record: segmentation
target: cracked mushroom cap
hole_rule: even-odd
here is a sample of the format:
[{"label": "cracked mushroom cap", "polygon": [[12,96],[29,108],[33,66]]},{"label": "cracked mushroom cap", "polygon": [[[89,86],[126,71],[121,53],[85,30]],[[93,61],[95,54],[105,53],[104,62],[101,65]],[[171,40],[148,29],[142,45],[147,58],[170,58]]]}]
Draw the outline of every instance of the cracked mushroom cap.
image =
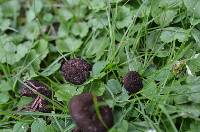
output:
[{"label": "cracked mushroom cap", "polygon": [[123,84],[125,89],[130,93],[136,93],[140,91],[143,87],[142,79],[141,78],[138,72],[134,71],[130,71],[124,76],[123,80]]},{"label": "cracked mushroom cap", "polygon": [[61,68],[61,72],[65,79],[67,81],[71,83],[76,85],[80,85],[84,83],[86,81],[90,74],[90,72],[92,68],[92,66],[86,61],[82,59],[78,58],[74,59],[72,59],[70,60],[64,61]]},{"label": "cracked mushroom cap", "polygon": [[[47,87],[47,86],[40,82],[35,80],[28,80],[24,82],[25,83],[21,85],[21,87],[20,92],[21,96],[34,97],[38,96],[37,95],[37,93],[36,93],[30,89],[31,87],[34,91],[35,90],[41,94],[47,97],[51,97],[51,92]],[[30,87],[27,87],[28,86]]]},{"label": "cracked mushroom cap", "polygon": [[[112,110],[107,106],[100,106],[99,109],[100,115],[103,121],[103,124],[99,119],[94,108],[93,95],[89,93],[84,93],[73,97],[70,102],[69,105],[69,110],[71,115],[73,119],[77,125],[82,131],[83,132],[107,132],[109,128],[111,128],[113,125],[113,117]],[[101,97],[97,97],[97,101],[102,101],[102,99]]]}]

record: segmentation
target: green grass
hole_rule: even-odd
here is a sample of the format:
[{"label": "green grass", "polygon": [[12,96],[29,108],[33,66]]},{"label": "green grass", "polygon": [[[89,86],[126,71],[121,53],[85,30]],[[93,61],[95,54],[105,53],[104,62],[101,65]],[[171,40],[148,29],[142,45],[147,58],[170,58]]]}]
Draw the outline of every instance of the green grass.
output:
[{"label": "green grass", "polygon": [[[146,132],[150,130],[160,132],[198,132],[200,129],[200,89],[200,57],[199,53],[200,49],[200,19],[199,0],[0,0],[0,131],[5,132],[20,132],[29,131],[38,132],[55,131],[70,132],[75,126],[68,112],[68,101],[75,95],[85,92],[90,92],[99,96],[103,96],[106,102],[113,110],[115,120],[114,125],[110,132]],[[38,80],[47,85],[54,95],[48,99],[51,103],[52,113],[30,112],[26,112],[21,109],[31,102],[31,98],[24,98],[19,95],[20,84],[29,79],[33,79]],[[77,57],[81,57],[93,64],[93,68],[90,77],[87,82],[80,86],[75,86],[64,81],[60,73],[61,61]],[[130,70],[134,70],[140,73],[143,79],[144,87],[141,91],[136,94],[128,95],[122,84],[122,77]]]}]

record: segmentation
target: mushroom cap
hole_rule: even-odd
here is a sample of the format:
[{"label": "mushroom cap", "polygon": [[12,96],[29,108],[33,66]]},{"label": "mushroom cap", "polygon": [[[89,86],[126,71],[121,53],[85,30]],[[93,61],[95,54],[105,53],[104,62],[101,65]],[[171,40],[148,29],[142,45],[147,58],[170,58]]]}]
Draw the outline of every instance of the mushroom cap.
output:
[{"label": "mushroom cap", "polygon": [[[70,101],[69,106],[69,110],[72,117],[75,122],[80,129],[84,132],[106,132],[108,127],[109,128],[111,128],[113,124],[113,117],[112,110],[107,106],[100,106],[99,109],[100,115],[105,125],[106,123],[107,128],[106,128],[99,119],[97,115],[94,107],[93,96],[92,94],[88,93],[84,93],[73,97]],[[102,101],[102,99],[101,97],[97,97],[97,101]]]},{"label": "mushroom cap", "polygon": [[80,85],[84,83],[87,79],[89,77],[92,66],[86,61],[82,59],[78,58],[74,59],[72,59],[70,60],[64,61],[61,68],[61,72],[65,79],[67,81],[71,83],[76,85]]},{"label": "mushroom cap", "polygon": [[37,95],[36,93],[27,87],[28,86],[33,89],[40,93],[41,94],[47,97],[51,97],[51,92],[47,87],[47,86],[40,82],[35,80],[28,80],[24,82],[26,84],[22,84],[21,87],[20,92],[21,96],[34,97],[38,96]]},{"label": "mushroom cap", "polygon": [[130,71],[124,76],[123,80],[123,84],[125,89],[130,93],[136,93],[140,91],[143,87],[142,79],[141,78],[138,72],[134,71]]},{"label": "mushroom cap", "polygon": [[73,129],[72,132],[81,132],[83,131],[79,128],[77,127]]}]

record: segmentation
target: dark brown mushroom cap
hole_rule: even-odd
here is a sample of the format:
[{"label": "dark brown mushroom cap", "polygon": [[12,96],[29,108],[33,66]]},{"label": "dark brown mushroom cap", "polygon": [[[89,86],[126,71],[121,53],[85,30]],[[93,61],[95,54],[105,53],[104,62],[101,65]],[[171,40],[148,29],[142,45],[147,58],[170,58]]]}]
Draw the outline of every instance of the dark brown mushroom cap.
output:
[{"label": "dark brown mushroom cap", "polygon": [[[80,129],[84,132],[106,132],[108,127],[109,128],[111,128],[113,124],[113,119],[112,110],[107,106],[100,106],[99,109],[100,114],[104,123],[107,126],[107,129],[103,124],[99,119],[96,113],[94,106],[93,99],[93,95],[89,93],[84,93],[73,97],[70,102],[69,105],[69,110],[72,117],[75,122]],[[102,99],[101,97],[97,97],[98,102],[101,101],[102,101]]]},{"label": "dark brown mushroom cap", "polygon": [[78,58],[77,59],[73,59],[63,62],[61,69],[61,72],[65,79],[67,81],[71,83],[76,85],[80,85],[84,83],[87,79],[89,77],[92,66],[86,61],[82,59]]},{"label": "dark brown mushroom cap", "polygon": [[35,90],[41,94],[47,97],[51,97],[51,92],[52,91],[48,90],[47,86],[40,82],[35,80],[28,80],[24,82],[25,83],[21,85],[21,87],[20,92],[21,96],[36,97],[37,95],[36,93],[27,87],[28,86],[34,90]]},{"label": "dark brown mushroom cap", "polygon": [[135,93],[139,91],[143,88],[143,85],[142,80],[138,72],[134,71],[129,71],[125,77],[123,79],[123,84],[125,89],[130,93]]},{"label": "dark brown mushroom cap", "polygon": [[73,129],[72,132],[84,132],[79,128],[77,127]]}]

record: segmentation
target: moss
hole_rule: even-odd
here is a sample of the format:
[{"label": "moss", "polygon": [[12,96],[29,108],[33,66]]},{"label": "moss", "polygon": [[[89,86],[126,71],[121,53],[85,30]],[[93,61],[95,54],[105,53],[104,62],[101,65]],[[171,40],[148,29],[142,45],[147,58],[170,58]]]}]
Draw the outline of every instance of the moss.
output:
[{"label": "moss", "polygon": [[82,59],[78,58],[77,59],[73,59],[66,61],[62,64],[61,71],[62,75],[64,76],[65,80],[71,83],[76,85],[80,85],[84,83],[86,81],[90,74],[90,71],[92,67],[88,62]]},{"label": "moss", "polygon": [[123,81],[124,88],[130,93],[136,93],[140,91],[143,87],[142,79],[141,78],[139,74],[140,73],[138,73],[135,71],[130,71],[127,73],[128,74],[124,76]]}]

